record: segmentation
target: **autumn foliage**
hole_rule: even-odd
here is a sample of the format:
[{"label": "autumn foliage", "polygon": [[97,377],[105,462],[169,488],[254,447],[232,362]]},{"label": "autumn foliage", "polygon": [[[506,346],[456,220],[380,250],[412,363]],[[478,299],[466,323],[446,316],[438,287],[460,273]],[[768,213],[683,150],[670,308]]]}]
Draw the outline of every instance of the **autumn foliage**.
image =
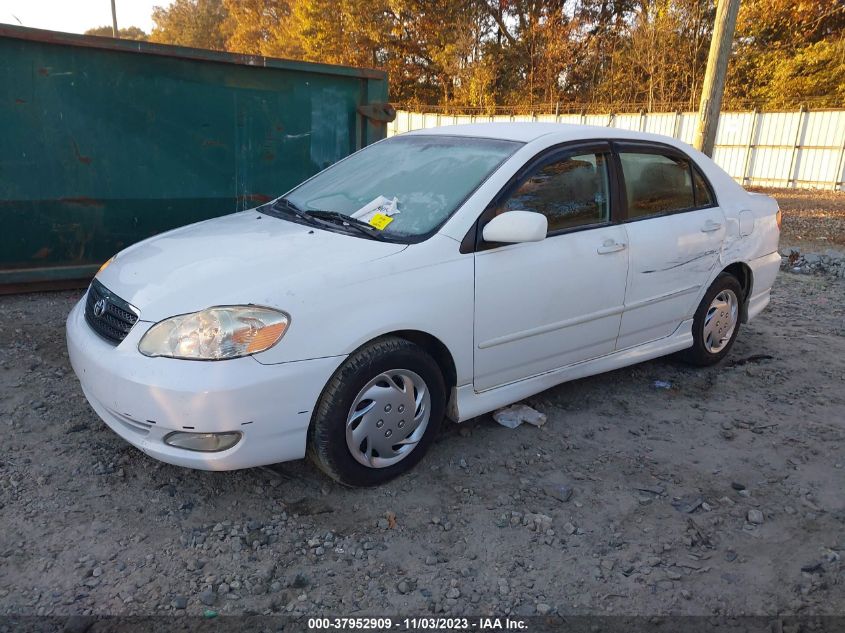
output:
[{"label": "autumn foliage", "polygon": [[[408,107],[436,106],[449,111],[490,111],[504,106],[523,111],[586,109],[608,111],[695,109],[698,105],[715,10],[714,0],[175,0],[168,8],[155,8],[152,41],[320,62],[382,68],[390,74],[391,100]],[[742,0],[730,68],[725,106],[775,108],[805,104],[815,107],[845,107],[845,4],[840,0]]]}]

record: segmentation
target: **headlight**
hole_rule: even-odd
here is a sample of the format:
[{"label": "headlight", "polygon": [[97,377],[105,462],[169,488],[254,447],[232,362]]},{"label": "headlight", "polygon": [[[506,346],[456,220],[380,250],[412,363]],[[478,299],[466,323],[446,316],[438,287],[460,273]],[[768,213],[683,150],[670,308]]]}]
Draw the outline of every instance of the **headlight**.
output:
[{"label": "headlight", "polygon": [[240,357],[266,350],[276,344],[286,331],[290,321],[288,314],[271,309],[251,306],[218,306],[194,313],[173,317],[160,322],[150,328],[140,341],[138,349],[144,355],[154,357],[160,356],[196,360],[222,360]]}]

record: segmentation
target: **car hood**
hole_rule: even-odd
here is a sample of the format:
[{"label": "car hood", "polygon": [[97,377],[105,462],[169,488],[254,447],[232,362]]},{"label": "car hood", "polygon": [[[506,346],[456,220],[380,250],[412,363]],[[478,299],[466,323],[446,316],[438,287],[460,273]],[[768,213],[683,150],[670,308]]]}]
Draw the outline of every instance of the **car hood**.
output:
[{"label": "car hood", "polygon": [[295,301],[296,290],[302,284],[320,284],[334,277],[334,271],[348,271],[350,267],[392,255],[406,248],[405,244],[388,243],[303,225],[253,211],[245,211],[183,227],[145,240],[119,253],[111,264],[97,276],[107,288],[139,309],[142,321],[155,321],[217,305],[257,304],[286,309],[282,303]]}]

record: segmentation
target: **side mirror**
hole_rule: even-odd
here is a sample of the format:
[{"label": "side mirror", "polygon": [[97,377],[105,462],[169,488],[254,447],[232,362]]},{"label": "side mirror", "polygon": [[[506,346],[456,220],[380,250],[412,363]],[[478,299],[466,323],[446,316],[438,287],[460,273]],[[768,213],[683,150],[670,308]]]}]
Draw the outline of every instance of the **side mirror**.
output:
[{"label": "side mirror", "polygon": [[484,228],[482,234],[484,240],[488,242],[518,243],[525,242],[535,242],[545,239],[548,229],[548,219],[541,213],[520,210],[506,212],[493,218]]}]

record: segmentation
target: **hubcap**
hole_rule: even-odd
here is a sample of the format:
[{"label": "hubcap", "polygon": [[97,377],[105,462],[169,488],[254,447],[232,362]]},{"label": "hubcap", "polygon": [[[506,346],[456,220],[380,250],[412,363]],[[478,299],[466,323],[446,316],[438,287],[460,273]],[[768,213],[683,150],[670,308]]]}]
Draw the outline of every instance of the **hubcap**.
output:
[{"label": "hubcap", "polygon": [[430,416],[430,395],[426,384],[420,376],[410,370],[398,369],[379,374],[363,387],[353,402],[346,424],[346,441],[353,458],[364,466],[375,468],[384,468],[399,462],[411,452],[423,436],[428,425]]},{"label": "hubcap", "polygon": [[722,290],[712,301],[704,320],[703,333],[703,341],[706,351],[715,354],[721,351],[729,342],[737,325],[738,317],[738,298],[732,290]]}]

